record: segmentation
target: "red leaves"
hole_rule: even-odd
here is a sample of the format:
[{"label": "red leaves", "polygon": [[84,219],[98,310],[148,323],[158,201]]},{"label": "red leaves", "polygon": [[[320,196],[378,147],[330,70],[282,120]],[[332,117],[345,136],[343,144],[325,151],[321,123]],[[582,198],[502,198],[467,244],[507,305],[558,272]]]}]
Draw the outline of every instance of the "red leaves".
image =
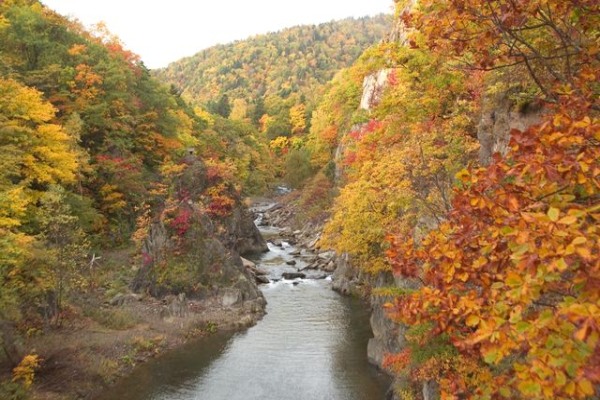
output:
[{"label": "red leaves", "polygon": [[183,207],[178,210],[176,217],[170,222],[170,227],[175,230],[178,236],[184,236],[191,226],[192,211],[189,207]]}]

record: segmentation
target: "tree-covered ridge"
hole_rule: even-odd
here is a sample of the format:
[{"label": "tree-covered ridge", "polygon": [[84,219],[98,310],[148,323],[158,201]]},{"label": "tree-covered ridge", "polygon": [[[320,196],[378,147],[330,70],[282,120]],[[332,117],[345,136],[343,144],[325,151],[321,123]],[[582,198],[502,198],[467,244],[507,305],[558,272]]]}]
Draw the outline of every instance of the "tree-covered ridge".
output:
[{"label": "tree-covered ridge", "polygon": [[[330,172],[333,160],[343,184],[321,243],[351,254],[363,272],[393,272],[401,286],[380,291],[393,300],[386,305],[392,319],[408,327],[405,350],[388,356],[386,366],[406,384],[396,389],[402,398],[419,398],[424,384],[437,387],[442,398],[512,399],[593,398],[598,393],[600,345],[599,257],[600,158],[598,24],[600,15],[595,1],[422,1],[397,1],[397,19],[410,28],[405,44],[385,43],[373,48],[334,82],[315,111],[305,148],[310,152],[313,165]],[[516,117],[532,111],[539,121],[525,129],[501,132],[509,143],[504,152],[494,154],[488,166],[474,157],[477,134],[488,128],[479,126],[484,105],[492,103],[498,116],[508,102]],[[356,90],[365,75],[384,72],[386,84],[380,99],[370,110],[356,110],[361,96]]]},{"label": "tree-covered ridge", "polygon": [[[23,356],[13,348],[15,335],[6,333],[18,327],[21,334],[31,329],[40,331],[60,324],[66,304],[94,292],[97,283],[94,274],[94,254],[110,246],[132,246],[133,240],[143,241],[151,223],[160,222],[182,236],[187,232],[180,227],[191,223],[184,214],[183,222],[178,219],[181,203],[192,208],[197,215],[216,221],[227,217],[233,208],[239,206],[241,192],[263,189],[272,173],[267,168],[268,152],[253,126],[242,121],[233,121],[192,108],[176,93],[150,75],[138,56],[123,48],[119,40],[100,26],[88,33],[78,23],[62,17],[35,0],[8,0],[0,3],[0,335],[0,346],[13,365]],[[179,179],[192,164],[198,169],[204,185],[195,187],[194,203]],[[106,285],[128,285],[112,281]],[[118,274],[127,274],[127,267]]]},{"label": "tree-covered ridge", "polygon": [[321,86],[331,80],[335,73],[341,69],[348,66],[369,46],[381,40],[390,28],[390,16],[380,15],[356,19],[349,19],[317,25],[292,27],[279,32],[256,36],[245,40],[223,45],[214,46],[195,55],[170,64],[167,68],[156,72],[157,76],[181,89],[184,95],[196,103],[205,104],[226,94],[233,107],[235,102],[243,102],[252,109],[248,115],[256,115],[257,122],[266,110],[255,110],[257,99],[272,96],[285,99],[293,94],[297,97],[304,96],[310,104],[314,103],[321,92]]}]

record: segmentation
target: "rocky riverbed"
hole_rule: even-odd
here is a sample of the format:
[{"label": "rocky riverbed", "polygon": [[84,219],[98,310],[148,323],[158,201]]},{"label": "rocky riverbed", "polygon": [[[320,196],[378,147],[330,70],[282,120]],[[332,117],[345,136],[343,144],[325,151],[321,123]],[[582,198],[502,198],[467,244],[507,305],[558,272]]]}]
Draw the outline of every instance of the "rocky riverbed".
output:
[{"label": "rocky riverbed", "polygon": [[[269,252],[250,256],[243,261],[244,268],[258,283],[267,302],[267,313],[259,323],[250,329],[219,340],[220,335],[183,346],[186,350],[176,350],[142,366],[114,388],[104,393],[98,400],[125,398],[132,400],[144,400],[150,398],[160,400],[223,399],[242,400],[294,400],[305,399],[383,400],[389,380],[368,363],[366,349],[370,334],[368,319],[369,310],[361,300],[338,295],[331,290],[331,272],[326,271],[328,265],[335,264],[335,255],[328,252],[321,252],[312,244],[317,233],[297,231],[263,224],[260,230],[268,242]],[[286,209],[268,202],[257,206],[258,224],[265,215],[270,218],[269,208]]]}]

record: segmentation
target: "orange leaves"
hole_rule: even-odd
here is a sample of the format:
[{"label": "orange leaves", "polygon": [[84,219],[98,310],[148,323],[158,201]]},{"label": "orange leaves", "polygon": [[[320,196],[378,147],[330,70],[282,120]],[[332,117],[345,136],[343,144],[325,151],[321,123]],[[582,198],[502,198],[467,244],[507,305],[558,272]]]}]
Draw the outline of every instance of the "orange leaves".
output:
[{"label": "orange leaves", "polygon": [[410,363],[411,352],[408,348],[397,354],[387,354],[384,359],[383,364],[383,368],[389,370],[393,371],[398,374],[402,373],[402,372]]},{"label": "orange leaves", "polygon": [[390,239],[389,262],[397,274],[422,280],[421,290],[398,297],[390,316],[409,325],[433,324],[434,338],[446,335],[462,356],[472,356],[490,376],[485,391],[459,374],[457,366],[447,369],[439,367],[441,392],[449,397],[492,398],[572,399],[592,396],[600,380],[600,204],[600,124],[598,118],[597,80],[599,70],[596,40],[597,13],[590,13],[591,2],[581,1],[422,0],[411,15],[403,11],[404,22],[420,29],[412,40],[425,40],[434,52],[454,52],[461,63],[484,69],[510,64],[510,79],[537,89],[537,94],[554,104],[547,105],[543,123],[523,130],[512,130],[507,157],[496,156],[490,167],[465,169],[454,175],[460,186],[454,193],[452,208],[440,226],[419,241]]},{"label": "orange leaves", "polygon": [[[423,241],[420,250],[410,241],[393,240],[388,254],[395,272],[407,276],[420,276],[426,286],[414,293],[400,298],[395,309],[400,320],[410,324],[435,323],[437,331],[449,333],[456,347],[466,354],[479,354],[480,360],[488,364],[498,364],[510,359],[518,360],[511,367],[496,374],[511,383],[506,393],[520,392],[526,398],[582,398],[591,395],[594,386],[600,382],[600,374],[590,372],[588,377],[583,377],[584,371],[593,371],[593,354],[598,351],[600,338],[600,273],[599,269],[600,239],[597,175],[592,172],[599,168],[600,156],[598,147],[586,145],[586,139],[595,135],[597,126],[589,119],[561,111],[565,116],[523,132],[513,132],[514,151],[485,170],[463,171],[458,175],[464,188],[457,191],[453,210],[438,231],[432,231]],[[476,301],[470,299],[473,293],[477,293]],[[585,160],[583,169],[578,160]],[[582,181],[595,183],[586,186]]]},{"label": "orange leaves", "polygon": [[[559,1],[538,0],[523,2],[504,0],[426,0],[418,2],[417,9],[404,21],[424,35],[426,42],[432,50],[455,54],[461,61],[483,70],[489,70],[510,65],[512,79],[522,79],[528,74],[545,97],[556,97],[557,92],[552,93],[552,87],[557,80],[565,87],[559,93],[568,94],[577,93],[589,98],[594,95],[594,84],[598,79],[598,71],[590,66],[589,60],[593,60],[598,51],[594,27],[598,23],[597,14],[589,3],[577,0]],[[413,40],[419,37],[415,34]]]}]

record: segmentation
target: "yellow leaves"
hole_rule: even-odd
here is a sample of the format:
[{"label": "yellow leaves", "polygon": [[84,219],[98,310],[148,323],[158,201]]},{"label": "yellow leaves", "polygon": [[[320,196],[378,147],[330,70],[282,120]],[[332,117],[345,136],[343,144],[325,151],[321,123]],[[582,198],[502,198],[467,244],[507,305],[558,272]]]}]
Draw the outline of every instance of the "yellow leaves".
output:
[{"label": "yellow leaves", "polygon": [[4,190],[0,190],[0,229],[5,228],[12,228],[21,225],[21,220],[31,199],[29,199],[25,193],[25,190],[23,186],[15,186]]},{"label": "yellow leaves", "polygon": [[555,128],[560,128],[564,125],[568,125],[572,122],[571,121],[569,117],[561,113],[557,113],[554,117],[552,122]]},{"label": "yellow leaves", "polygon": [[[0,78],[0,114],[9,120],[14,120],[19,122],[17,123],[31,122],[35,124],[41,124],[47,122],[54,117],[55,109],[50,103],[43,101],[41,93],[35,89],[24,86],[13,80]],[[7,121],[2,121],[3,125]]]},{"label": "yellow leaves", "polygon": [[187,168],[187,165],[183,163],[176,163],[170,162],[167,160],[161,165],[160,170],[161,174],[169,179],[173,179],[175,177],[180,176],[183,171]]},{"label": "yellow leaves", "polygon": [[590,117],[586,115],[583,119],[574,123],[573,126],[575,128],[582,128],[586,129],[590,127],[592,125],[592,121]]},{"label": "yellow leaves", "polygon": [[214,117],[210,113],[203,109],[199,107],[195,107],[194,110],[194,114],[202,120],[206,122],[209,127],[212,127],[214,124]]},{"label": "yellow leaves", "polygon": [[480,318],[476,315],[470,315],[466,320],[465,322],[467,326],[471,327],[475,327],[479,324],[480,320]]},{"label": "yellow leaves", "polygon": [[298,135],[304,133],[306,128],[306,106],[303,104],[298,104],[290,108],[289,113],[290,122],[292,127],[292,134]]},{"label": "yellow leaves", "polygon": [[270,141],[269,146],[272,150],[279,152],[280,152],[288,148],[290,144],[290,142],[288,138],[283,136],[280,136]]},{"label": "yellow leaves", "polygon": [[127,202],[125,200],[125,196],[120,192],[118,190],[117,186],[108,184],[106,184],[101,187],[100,192],[103,201],[102,208],[107,212],[112,213],[119,212],[127,206]]},{"label": "yellow leaves", "polygon": [[565,217],[564,217],[557,221],[558,224],[567,225],[571,225],[577,222],[577,217],[572,215],[570,215]]},{"label": "yellow leaves", "polygon": [[548,216],[551,222],[557,222],[560,214],[560,212],[557,208],[553,207],[550,207],[547,213]]},{"label": "yellow leaves", "polygon": [[585,378],[581,378],[577,383],[577,388],[579,393],[584,396],[593,396],[595,392],[594,388],[592,384],[588,379]]},{"label": "yellow leaves", "polygon": [[540,395],[542,390],[542,388],[539,382],[527,380],[528,381],[523,381],[519,383],[518,388],[520,392],[524,395],[529,397],[534,398]]},{"label": "yellow leaves", "polygon": [[21,381],[24,387],[27,389],[33,384],[35,374],[35,370],[39,368],[40,364],[40,359],[38,355],[34,354],[27,354],[21,361],[13,370],[13,382],[17,382]]},{"label": "yellow leaves", "polygon": [[75,181],[75,174],[78,168],[77,156],[74,150],[76,143],[60,126],[47,123],[54,115],[55,110],[52,105],[42,100],[41,93],[21,85],[15,81],[0,79],[0,132],[5,132],[0,138],[0,146],[10,146],[13,150],[4,154],[0,160],[0,165],[11,166],[0,171],[0,185],[5,178],[17,186],[21,184],[26,186],[35,182],[43,184],[68,183]]},{"label": "yellow leaves", "polygon": [[470,178],[470,174],[468,170],[466,169],[462,169],[462,170],[455,174],[455,178],[459,181],[465,183],[469,182]]},{"label": "yellow leaves", "polygon": [[75,44],[71,46],[72,47],[68,50],[68,54],[69,54],[72,56],[80,55],[84,53],[87,49],[87,46],[82,44]]},{"label": "yellow leaves", "polygon": [[486,257],[480,256],[482,257],[477,258],[473,264],[472,263],[472,267],[474,270],[478,270],[483,266],[487,264],[488,260]]},{"label": "yellow leaves", "polygon": [[9,26],[10,26],[10,22],[4,15],[0,15],[0,31],[1,31]]}]

